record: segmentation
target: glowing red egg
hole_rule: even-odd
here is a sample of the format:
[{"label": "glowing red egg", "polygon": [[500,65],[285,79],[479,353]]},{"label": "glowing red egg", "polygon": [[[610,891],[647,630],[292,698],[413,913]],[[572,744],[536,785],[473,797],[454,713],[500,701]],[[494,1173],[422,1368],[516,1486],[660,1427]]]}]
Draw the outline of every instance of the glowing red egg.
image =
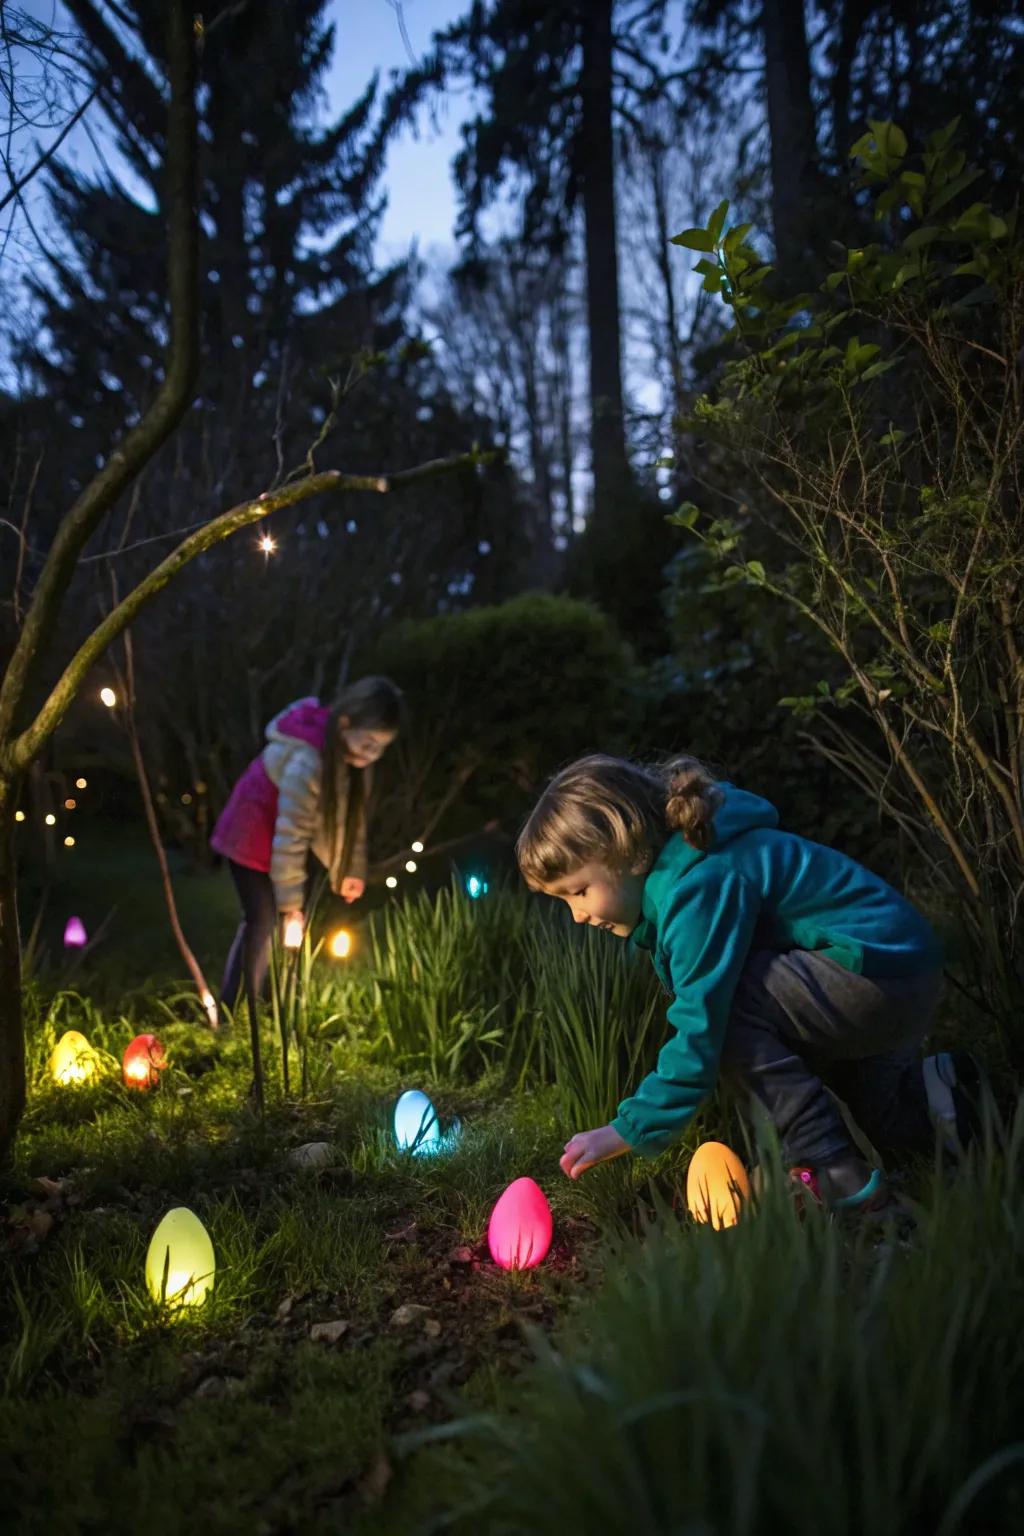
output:
[{"label": "glowing red egg", "polygon": [[543,1260],[549,1249],[552,1237],[552,1215],[546,1196],[532,1178],[521,1177],[508,1186],[493,1208],[488,1227],[488,1245],[493,1259],[501,1268],[514,1269],[533,1267]]},{"label": "glowing red egg", "polygon": [[160,1072],[167,1066],[163,1044],[153,1034],[141,1034],[133,1039],[126,1049],[122,1061],[122,1077],[126,1087],[142,1091],[146,1091],[158,1085]]}]

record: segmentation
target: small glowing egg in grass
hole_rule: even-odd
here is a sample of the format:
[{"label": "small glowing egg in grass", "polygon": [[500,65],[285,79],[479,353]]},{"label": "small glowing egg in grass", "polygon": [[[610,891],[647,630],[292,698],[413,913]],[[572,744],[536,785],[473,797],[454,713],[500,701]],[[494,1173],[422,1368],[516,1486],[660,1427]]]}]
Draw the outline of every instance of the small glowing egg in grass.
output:
[{"label": "small glowing egg in grass", "polygon": [[340,928],[332,934],[329,943],[329,947],[332,957],[340,959],[346,958],[350,955],[352,946],[352,935],[348,929]]},{"label": "small glowing egg in grass", "polygon": [[50,1058],[50,1069],[54,1081],[63,1086],[75,1085],[87,1081],[96,1074],[99,1064],[97,1055],[86,1039],[80,1032],[72,1030],[65,1033],[56,1044]]},{"label": "small glowing egg in grass", "polygon": [[440,1129],[435,1109],[429,1097],[420,1090],[406,1090],[398,1099],[394,1113],[394,1130],[396,1142],[400,1149],[412,1151],[415,1155],[431,1154],[441,1149]]},{"label": "small glowing egg in grass", "polygon": [[303,936],[303,923],[301,918],[293,916],[286,921],[284,929],[283,943],[286,948],[295,949],[301,947]]},{"label": "small glowing egg in grass", "polygon": [[698,1147],[690,1163],[687,1175],[686,1195],[689,1212],[698,1222],[711,1224],[716,1229],[734,1225],[738,1222],[742,1207],[749,1199],[751,1190],[747,1173],[739,1157],[726,1144],[708,1140]]},{"label": "small glowing egg in grass", "polygon": [[552,1238],[552,1217],[547,1198],[534,1180],[524,1176],[511,1183],[494,1206],[488,1226],[488,1245],[494,1262],[504,1269],[519,1269],[533,1267],[540,1263],[547,1254]]},{"label": "small glowing egg in grass", "polygon": [[214,1285],[215,1257],[211,1238],[199,1218],[187,1207],[176,1207],[167,1212],[154,1232],[147,1252],[145,1270],[147,1287],[155,1302],[177,1306],[192,1306],[201,1304]]},{"label": "small glowing egg in grass", "polygon": [[159,1082],[159,1074],[167,1064],[163,1045],[155,1035],[141,1034],[134,1038],[125,1050],[122,1062],[122,1075],[125,1086],[137,1090],[146,1091],[157,1086]]},{"label": "small glowing egg in grass", "polygon": [[87,934],[83,923],[80,917],[73,915],[68,918],[64,931],[63,942],[65,948],[83,948],[87,942]]}]

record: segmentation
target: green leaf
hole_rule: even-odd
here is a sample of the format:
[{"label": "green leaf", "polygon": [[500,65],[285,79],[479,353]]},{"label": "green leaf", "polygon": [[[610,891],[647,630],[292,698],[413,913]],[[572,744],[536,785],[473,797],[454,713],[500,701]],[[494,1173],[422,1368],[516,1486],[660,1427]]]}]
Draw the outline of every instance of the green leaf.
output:
[{"label": "green leaf", "polygon": [[907,236],[903,243],[904,251],[915,251],[932,243],[941,237],[943,231],[936,226],[923,226]]},{"label": "green leaf", "polygon": [[749,576],[757,583],[763,583],[766,579],[765,569],[761,561],[746,561],[746,570]]},{"label": "green leaf", "polygon": [[892,428],[879,439],[880,445],[887,446],[896,446],[906,437],[906,433],[903,429]]},{"label": "green leaf", "polygon": [[726,198],[716,208],[708,220],[707,233],[711,236],[713,244],[717,244],[722,232],[729,206],[729,202]]},{"label": "green leaf", "polygon": [[959,175],[955,177],[942,188],[931,201],[930,211],[933,215],[937,212],[962,191],[973,183],[981,174],[981,170],[974,168],[968,168]]},{"label": "green leaf", "polygon": [[712,253],[715,249],[715,242],[705,229],[698,228],[690,228],[672,237],[670,242],[692,250]]},{"label": "green leaf", "polygon": [[728,253],[733,252],[742,242],[753,226],[750,222],[731,227],[725,235],[723,243],[724,250]]},{"label": "green leaf", "polygon": [[683,503],[674,511],[666,516],[666,521],[671,525],[687,529],[693,529],[700,517],[700,510],[696,504],[688,501]]}]

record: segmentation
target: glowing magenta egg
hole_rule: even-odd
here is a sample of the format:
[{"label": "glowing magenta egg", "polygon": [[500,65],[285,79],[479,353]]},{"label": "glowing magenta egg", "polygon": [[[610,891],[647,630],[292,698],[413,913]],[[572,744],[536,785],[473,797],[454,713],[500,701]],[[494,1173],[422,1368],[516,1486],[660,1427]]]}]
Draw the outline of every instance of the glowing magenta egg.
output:
[{"label": "glowing magenta egg", "polygon": [[532,1178],[521,1177],[508,1186],[495,1205],[488,1225],[488,1244],[493,1259],[501,1267],[508,1269],[528,1268],[539,1264],[547,1254],[552,1238],[552,1216],[546,1196]]},{"label": "glowing magenta egg", "polygon": [[126,1049],[122,1061],[122,1074],[125,1087],[145,1091],[158,1085],[160,1072],[167,1066],[163,1044],[153,1034],[141,1034],[133,1039]]},{"label": "glowing magenta egg", "polygon": [[67,921],[64,932],[63,941],[65,948],[82,948],[87,942],[87,934],[83,923],[79,916],[71,915]]}]

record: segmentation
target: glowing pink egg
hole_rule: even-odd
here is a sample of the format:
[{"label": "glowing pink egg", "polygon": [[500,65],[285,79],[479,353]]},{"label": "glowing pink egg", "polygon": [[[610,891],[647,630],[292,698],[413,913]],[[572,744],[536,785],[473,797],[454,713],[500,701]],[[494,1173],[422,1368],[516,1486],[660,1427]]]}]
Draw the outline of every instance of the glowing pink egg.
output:
[{"label": "glowing pink egg", "polygon": [[87,942],[87,934],[82,920],[77,916],[72,915],[67,921],[64,932],[63,941],[65,948],[80,948],[85,946]]},{"label": "glowing pink egg", "polygon": [[488,1227],[488,1245],[493,1259],[501,1268],[516,1269],[532,1267],[540,1263],[547,1254],[552,1238],[552,1215],[546,1196],[532,1178],[521,1177],[508,1186],[493,1208]]}]

